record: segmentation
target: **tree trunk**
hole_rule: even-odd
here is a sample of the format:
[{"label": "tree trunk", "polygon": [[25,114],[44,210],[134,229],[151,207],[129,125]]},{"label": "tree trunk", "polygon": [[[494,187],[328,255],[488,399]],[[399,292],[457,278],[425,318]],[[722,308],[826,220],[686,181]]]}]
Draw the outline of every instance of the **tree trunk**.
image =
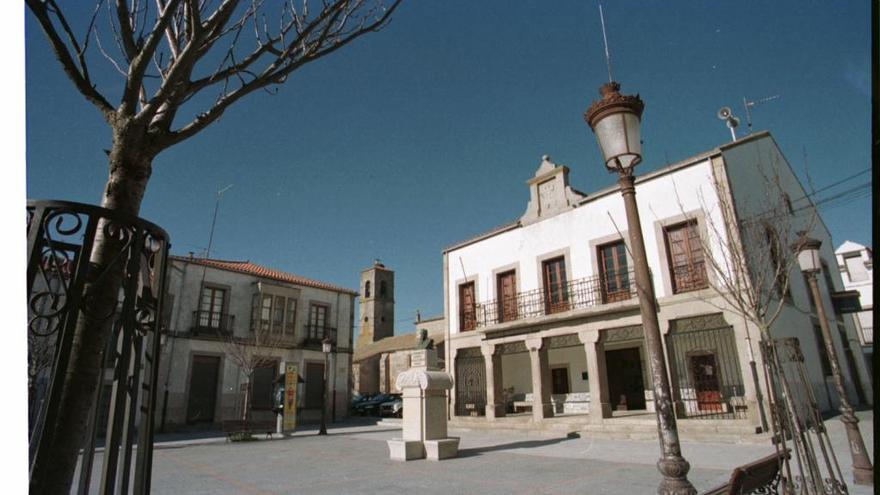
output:
[{"label": "tree trunk", "polygon": [[[84,288],[81,309],[77,316],[68,365],[61,386],[61,399],[54,424],[46,424],[30,477],[30,494],[64,494],[69,493],[80,450],[84,445],[90,410],[96,398],[99,385],[98,376],[103,372],[102,353],[109,339],[117,310],[119,291],[123,281],[125,265],[118,258],[124,244],[107,227],[107,221],[102,221],[98,226]],[[155,153],[149,152],[143,134],[119,126],[113,132],[113,146],[109,155],[109,175],[101,205],[106,208],[137,216],[151,171],[151,164]]]}]

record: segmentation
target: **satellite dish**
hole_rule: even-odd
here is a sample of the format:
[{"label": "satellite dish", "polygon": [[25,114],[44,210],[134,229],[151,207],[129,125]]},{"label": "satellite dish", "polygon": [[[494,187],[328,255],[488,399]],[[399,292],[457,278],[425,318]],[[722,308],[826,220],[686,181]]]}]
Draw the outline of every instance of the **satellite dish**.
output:
[{"label": "satellite dish", "polygon": [[731,110],[730,108],[725,106],[718,110],[717,115],[718,119],[723,120],[724,120],[728,119],[731,115]]}]

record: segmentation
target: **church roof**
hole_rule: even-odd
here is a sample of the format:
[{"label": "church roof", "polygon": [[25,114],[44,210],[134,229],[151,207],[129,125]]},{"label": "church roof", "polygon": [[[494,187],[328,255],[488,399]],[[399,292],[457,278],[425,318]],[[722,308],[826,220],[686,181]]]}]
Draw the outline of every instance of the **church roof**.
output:
[{"label": "church roof", "polygon": [[[413,349],[417,340],[418,332],[412,332],[410,333],[388,337],[382,339],[357,348],[354,351],[352,359],[355,363],[380,354]],[[443,331],[428,332],[428,337],[434,340],[435,348],[444,342],[445,336]]]}]

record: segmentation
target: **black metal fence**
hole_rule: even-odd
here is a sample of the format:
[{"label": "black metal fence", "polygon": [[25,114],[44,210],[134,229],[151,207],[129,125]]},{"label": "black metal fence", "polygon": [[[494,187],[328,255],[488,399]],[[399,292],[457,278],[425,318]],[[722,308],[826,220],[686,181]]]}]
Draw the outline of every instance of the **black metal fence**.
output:
[{"label": "black metal fence", "polygon": [[822,419],[798,339],[793,337],[763,340],[760,344],[766,386],[769,392],[772,431],[775,437],[774,445],[778,451],[791,451],[795,463],[785,458],[782,470],[784,481],[790,488],[791,493],[804,494],[821,493],[826,494],[847,494],[848,489]]},{"label": "black metal fence", "polygon": [[479,302],[475,307],[477,327],[484,327],[504,322],[532,318],[559,312],[597,306],[604,304],[626,300],[636,296],[636,286],[633,270],[631,270],[612,277],[592,276],[564,282],[553,287],[520,292],[511,297]]},{"label": "black metal fence", "polygon": [[724,327],[684,331],[672,330],[666,338],[672,382],[673,399],[677,406],[677,414],[681,417],[701,419],[745,419],[747,415],[742,376],[733,330],[729,325]]},{"label": "black metal fence", "polygon": [[455,414],[459,416],[484,416],[486,403],[486,364],[479,348],[467,348],[458,350],[455,361]]},{"label": "black metal fence", "polygon": [[[81,433],[83,439],[79,476],[74,482],[80,494],[89,493],[94,466],[96,437],[106,424],[105,450],[101,457],[99,493],[149,493],[152,458],[153,413],[155,408],[159,361],[161,313],[169,242],[167,234],[160,227],[139,218],[85,204],[55,201],[29,201],[27,207],[28,264],[27,269],[28,311],[30,435],[30,468],[33,476],[37,466],[52,458],[53,437],[60,431],[70,431],[69,419],[59,413],[75,329],[83,322],[96,322],[96,326],[110,325],[111,332],[100,363],[111,363],[112,383],[106,383],[104,369],[98,371],[97,396],[90,413],[87,430]],[[101,314],[92,289],[121,272],[122,276],[117,304]],[[115,246],[112,257],[96,262],[92,259],[101,237]],[[103,409],[100,404],[109,402],[109,408]],[[103,396],[109,391],[109,401]]]},{"label": "black metal fence", "polygon": [[191,333],[194,335],[214,335],[219,337],[224,336],[231,336],[234,332],[234,314],[195,310],[192,314]]}]

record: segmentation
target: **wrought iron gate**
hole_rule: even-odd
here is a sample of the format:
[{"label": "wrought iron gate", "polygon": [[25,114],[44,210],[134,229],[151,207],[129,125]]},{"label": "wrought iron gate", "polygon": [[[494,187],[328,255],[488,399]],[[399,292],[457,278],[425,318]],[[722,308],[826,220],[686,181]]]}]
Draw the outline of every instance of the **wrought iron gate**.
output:
[{"label": "wrought iron gate", "polygon": [[673,388],[673,399],[679,404],[678,413],[680,417],[703,419],[743,419],[747,417],[742,375],[732,327],[725,323],[721,314],[676,321],[667,338],[667,344]]},{"label": "wrought iron gate", "polygon": [[[79,434],[83,441],[78,480],[73,480],[80,494],[89,493],[97,437],[102,426],[106,424],[106,442],[101,464],[99,493],[149,493],[152,458],[153,413],[155,408],[160,346],[160,321],[169,243],[167,234],[160,227],[136,217],[85,204],[53,201],[29,201],[27,207],[28,264],[27,269],[28,311],[28,354],[30,386],[30,469],[32,480],[40,480],[41,466],[51,466],[51,445],[58,432]],[[88,329],[95,331],[109,323],[111,332],[101,360],[103,367],[98,374],[97,391],[85,432],[72,431],[71,418],[61,417],[60,406],[77,322],[97,322]],[[94,289],[119,272],[122,276],[117,304],[105,313],[98,314]],[[100,237],[114,246],[113,257],[100,263],[91,260]],[[112,371],[112,386],[105,387],[105,371]],[[99,406],[106,401],[106,392],[110,393],[108,410]],[[135,440],[138,450],[133,454]]]},{"label": "wrought iron gate", "polygon": [[797,337],[761,341],[761,351],[764,363],[765,382],[770,396],[772,428],[776,439],[774,443],[778,451],[784,452],[791,449],[791,459],[785,459],[781,471],[783,488],[779,493],[806,494],[847,494],[848,490],[821,417],[814,393],[811,386]]},{"label": "wrought iron gate", "polygon": [[456,393],[455,414],[459,416],[484,416],[486,403],[486,366],[485,361],[479,348],[459,349],[456,356],[455,365],[456,378],[455,383]]}]

